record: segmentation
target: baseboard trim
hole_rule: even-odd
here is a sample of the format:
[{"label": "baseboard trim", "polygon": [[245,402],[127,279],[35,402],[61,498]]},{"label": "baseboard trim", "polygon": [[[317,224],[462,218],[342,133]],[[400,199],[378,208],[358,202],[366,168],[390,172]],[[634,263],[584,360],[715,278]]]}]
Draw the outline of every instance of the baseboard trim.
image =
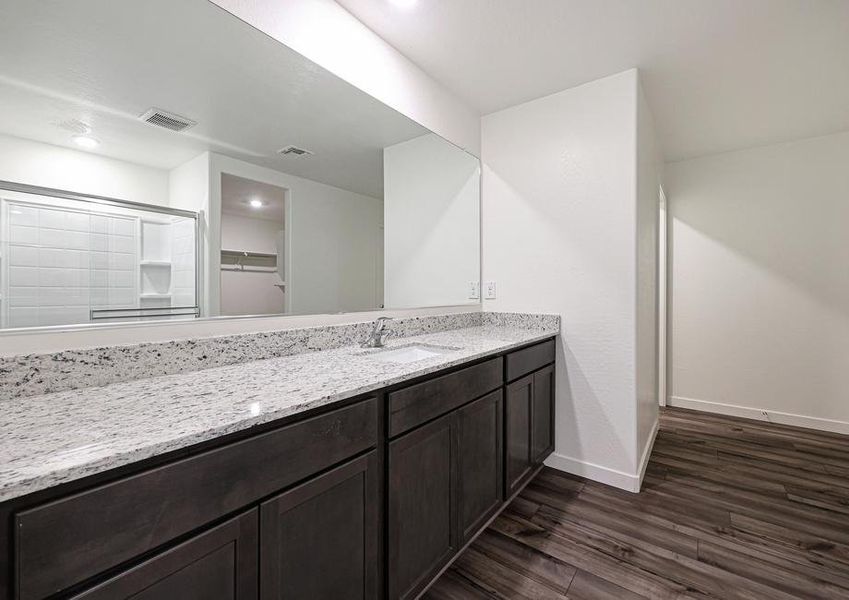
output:
[{"label": "baseboard trim", "polygon": [[726,415],[806,428],[849,435],[849,422],[837,420],[826,419],[782,412],[695,399],[675,396],[670,396],[668,406]]},{"label": "baseboard trim", "polygon": [[651,453],[659,430],[659,419],[656,418],[650,434],[647,440],[642,453],[640,461],[638,482],[636,491],[639,492],[641,488],[645,473],[651,457]]},{"label": "baseboard trim", "polygon": [[641,477],[613,469],[560,454],[554,453],[545,461],[545,465],[555,469],[631,492],[639,492]]}]

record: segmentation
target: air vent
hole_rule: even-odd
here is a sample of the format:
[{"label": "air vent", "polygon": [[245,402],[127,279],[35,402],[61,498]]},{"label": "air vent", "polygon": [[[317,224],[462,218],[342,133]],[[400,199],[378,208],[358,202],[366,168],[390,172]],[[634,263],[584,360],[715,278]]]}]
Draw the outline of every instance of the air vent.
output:
[{"label": "air vent", "polygon": [[91,127],[87,124],[77,119],[72,119],[56,123],[57,126],[68,131],[78,135],[86,135],[91,133]]},{"label": "air vent", "polygon": [[182,116],[159,109],[152,108],[139,117],[144,121],[153,125],[175,131],[182,131],[197,124],[197,122]]},{"label": "air vent", "polygon": [[283,155],[302,156],[306,156],[313,155],[314,152],[305,149],[290,145],[278,150],[278,154]]}]

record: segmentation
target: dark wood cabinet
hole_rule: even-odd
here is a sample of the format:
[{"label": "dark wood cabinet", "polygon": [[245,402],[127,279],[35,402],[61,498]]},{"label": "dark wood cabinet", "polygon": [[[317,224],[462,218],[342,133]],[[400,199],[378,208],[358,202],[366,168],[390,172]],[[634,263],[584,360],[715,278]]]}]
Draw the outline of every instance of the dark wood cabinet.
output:
[{"label": "dark wood cabinet", "polygon": [[533,462],[531,452],[531,418],[534,390],[534,378],[532,374],[509,384],[506,389],[505,402],[505,495],[506,499],[518,490],[531,473]]},{"label": "dark wood cabinet", "polygon": [[550,339],[512,352],[506,355],[505,373],[507,382],[511,382],[523,376],[531,373],[555,361],[556,349],[555,341]]},{"label": "dark wood cabinet", "polygon": [[376,453],[371,452],[285,492],[261,505],[260,530],[260,575],[262,600],[336,599],[364,600],[378,597],[378,552],[380,529],[378,519],[379,493]]},{"label": "dark wood cabinet", "polygon": [[487,394],[503,385],[503,359],[499,357],[444,375],[430,378],[425,381],[388,393],[388,412],[389,438],[395,437],[419,426],[438,416],[453,411],[469,401]]},{"label": "dark wood cabinet", "polygon": [[554,448],[554,365],[550,365],[534,373],[533,382],[532,430],[531,434],[532,448],[531,454],[534,464],[540,464],[551,454]]},{"label": "dark wood cabinet", "polygon": [[333,465],[376,446],[378,439],[377,399],[371,398],[151,469],[16,513],[14,523],[17,539],[16,558],[18,600],[38,600],[120,565],[194,531],[228,514],[232,514]]},{"label": "dark wood cabinet", "polygon": [[505,497],[508,498],[522,487],[534,471],[554,450],[554,417],[555,413],[554,380],[554,365],[550,364],[507,385],[505,397]]},{"label": "dark wood cabinet", "polygon": [[92,588],[72,596],[72,600],[154,600],[170,599],[191,600],[251,600],[257,597],[257,509],[227,521],[125,571]]},{"label": "dark wood cabinet", "polygon": [[459,535],[461,544],[469,540],[500,507],[503,498],[502,439],[503,408],[502,391],[498,390],[463,407],[457,412],[457,435],[458,443],[457,462]]},{"label": "dark wood cabinet", "polygon": [[451,466],[456,452],[455,429],[455,416],[452,412],[391,442],[388,453],[389,484],[388,489],[388,546],[387,550],[388,596],[393,599],[414,598],[446,563],[457,549],[456,516],[454,495],[456,470]]},{"label": "dark wood cabinet", "polygon": [[176,598],[183,600],[409,599],[417,597],[504,506],[507,499],[522,488],[554,448],[555,343],[548,340],[435,373],[355,399],[174,453],[0,505],[0,600],[41,600],[61,597],[76,600],[152,600]]}]

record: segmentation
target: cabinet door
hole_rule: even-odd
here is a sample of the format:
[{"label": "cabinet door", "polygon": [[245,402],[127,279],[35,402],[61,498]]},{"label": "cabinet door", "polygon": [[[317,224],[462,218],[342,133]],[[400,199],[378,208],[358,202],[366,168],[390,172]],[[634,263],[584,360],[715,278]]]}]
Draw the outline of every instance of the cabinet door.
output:
[{"label": "cabinet door", "polygon": [[252,511],[223,523],[137,565],[88,590],[73,596],[73,600],[113,600],[120,599],[145,600],[160,600],[166,598],[177,598],[184,600],[251,600],[257,597],[257,510]]},{"label": "cabinet door", "polygon": [[369,599],[377,597],[378,546],[380,533],[378,518],[378,480],[376,454],[372,452],[312,479],[262,504],[260,510],[260,568],[261,596],[262,600],[340,599]]},{"label": "cabinet door", "polygon": [[461,408],[457,414],[458,440],[457,465],[458,471],[458,511],[460,544],[465,543],[501,506],[503,486],[502,455],[503,451],[502,436],[502,391],[498,390]]},{"label": "cabinet door", "polygon": [[554,448],[554,437],[553,433],[554,417],[554,365],[550,365],[534,373],[533,380],[532,434],[532,456],[534,464],[539,464],[550,455]]},{"label": "cabinet door", "polygon": [[520,487],[532,469],[531,442],[531,417],[533,394],[533,375],[529,375],[508,385],[506,389],[505,434],[506,456],[506,471],[505,496],[508,497]]},{"label": "cabinet door", "polygon": [[390,599],[413,598],[433,577],[457,549],[456,530],[456,513],[453,507],[456,469],[452,469],[454,446],[454,414],[448,414],[389,443],[388,466],[389,471],[388,508],[388,594]]}]

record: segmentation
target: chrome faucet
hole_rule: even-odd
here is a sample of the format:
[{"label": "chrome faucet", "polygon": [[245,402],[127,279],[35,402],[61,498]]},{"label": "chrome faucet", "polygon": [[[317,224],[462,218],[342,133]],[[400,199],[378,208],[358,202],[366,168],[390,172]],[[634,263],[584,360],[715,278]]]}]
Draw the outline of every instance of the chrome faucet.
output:
[{"label": "chrome faucet", "polygon": [[388,330],[387,322],[393,320],[389,317],[378,317],[373,324],[373,329],[366,341],[361,344],[362,347],[367,348],[380,348],[384,346],[387,337],[395,333],[389,329]]}]

